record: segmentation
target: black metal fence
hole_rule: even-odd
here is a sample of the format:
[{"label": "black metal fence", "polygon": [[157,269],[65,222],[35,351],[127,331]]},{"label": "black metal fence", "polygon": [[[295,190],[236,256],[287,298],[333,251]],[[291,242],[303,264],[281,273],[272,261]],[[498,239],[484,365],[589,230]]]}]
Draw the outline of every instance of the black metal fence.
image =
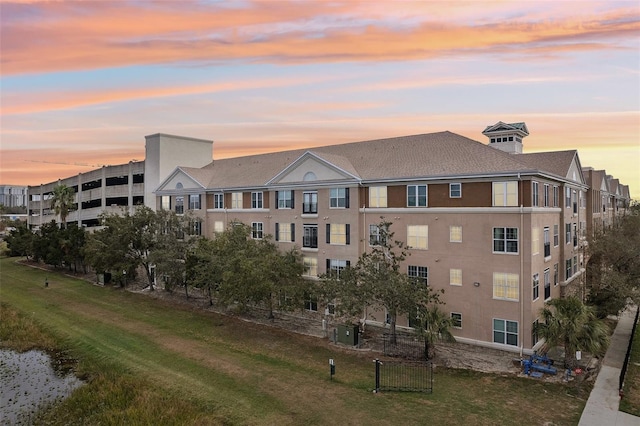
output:
[{"label": "black metal fence", "polygon": [[424,338],[420,338],[416,336],[412,336],[396,335],[395,342],[391,334],[383,334],[382,338],[383,342],[383,352],[385,356],[396,357],[407,359],[425,361],[427,358],[426,348]]},{"label": "black metal fence", "polygon": [[631,333],[630,339],[628,345],[624,362],[621,371],[619,378],[619,391],[622,392],[624,384],[624,381],[629,361],[635,333],[638,322],[638,320],[640,313],[640,305],[637,309]]},{"label": "black metal fence", "polygon": [[431,393],[433,389],[433,368],[431,362],[388,361],[382,361],[375,359],[375,391],[395,391],[424,392]]}]

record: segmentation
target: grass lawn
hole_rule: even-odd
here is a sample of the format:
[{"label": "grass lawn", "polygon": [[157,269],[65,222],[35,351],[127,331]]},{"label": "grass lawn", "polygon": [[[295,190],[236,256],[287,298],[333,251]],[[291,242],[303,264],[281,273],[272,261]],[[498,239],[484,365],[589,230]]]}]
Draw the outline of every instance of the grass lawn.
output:
[{"label": "grass lawn", "polygon": [[640,327],[636,327],[635,334],[634,333],[632,348],[623,388],[624,392],[624,396],[620,402],[619,410],[632,414],[636,416],[640,416]]},{"label": "grass lawn", "polygon": [[[333,424],[376,425],[400,424],[473,425],[577,425],[590,389],[586,383],[579,388],[527,379],[440,368],[436,368],[432,394],[408,393],[374,393],[374,365],[372,361],[378,354],[354,352],[332,346],[326,340],[303,336],[213,313],[172,306],[164,301],[108,287],[102,288],[80,280],[17,264],[15,259],[1,259],[0,264],[0,299],[1,303],[0,344],[5,347],[63,349],[78,361],[77,372],[89,382],[44,416],[42,424],[240,424],[315,425]],[[329,376],[328,358],[335,359],[336,373],[332,382]],[[50,287],[43,288],[46,276]]]}]

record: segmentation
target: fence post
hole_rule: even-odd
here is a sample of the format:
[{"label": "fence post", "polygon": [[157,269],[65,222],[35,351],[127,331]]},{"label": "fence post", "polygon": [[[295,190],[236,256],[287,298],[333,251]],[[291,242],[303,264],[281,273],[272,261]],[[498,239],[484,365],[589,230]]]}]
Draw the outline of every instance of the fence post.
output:
[{"label": "fence post", "polygon": [[378,393],[380,388],[380,361],[377,359],[374,360],[375,364],[375,392]]}]

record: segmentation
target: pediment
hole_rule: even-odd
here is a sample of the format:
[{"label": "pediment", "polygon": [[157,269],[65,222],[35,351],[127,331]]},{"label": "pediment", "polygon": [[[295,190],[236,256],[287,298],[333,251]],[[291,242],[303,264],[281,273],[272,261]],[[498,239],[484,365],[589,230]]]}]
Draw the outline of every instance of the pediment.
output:
[{"label": "pediment", "polygon": [[179,167],[178,167],[159,185],[155,192],[168,194],[175,193],[190,192],[190,190],[200,190],[205,188],[205,185],[199,182],[193,177],[188,174],[188,172]]},{"label": "pediment", "polygon": [[266,183],[268,184],[299,183],[317,181],[332,181],[359,180],[357,173],[349,161],[344,157],[307,151],[273,178]]},{"label": "pediment", "polygon": [[567,175],[565,177],[570,180],[577,183],[583,184],[587,183],[586,182],[583,175],[581,166],[578,158],[576,153],[573,158],[569,167]]},{"label": "pediment", "polygon": [[606,183],[606,180],[603,179],[601,183],[601,185],[600,190],[605,192],[609,191],[608,190]]}]

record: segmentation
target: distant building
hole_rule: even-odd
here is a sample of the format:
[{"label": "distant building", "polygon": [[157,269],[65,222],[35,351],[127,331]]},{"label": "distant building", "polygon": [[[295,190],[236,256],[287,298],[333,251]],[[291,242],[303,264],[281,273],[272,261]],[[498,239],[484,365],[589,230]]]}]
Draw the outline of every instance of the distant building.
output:
[{"label": "distant building", "polygon": [[144,205],[155,209],[155,197],[153,193],[160,181],[178,166],[188,164],[193,167],[201,167],[212,162],[213,141],[163,134],[146,135],[145,152],[145,161],[132,161],[126,164],[107,166],[81,174],[45,184],[28,187],[28,223],[31,228],[36,228],[53,220],[59,220],[51,207],[51,198],[55,187],[61,183],[75,190],[75,206],[66,219],[68,223],[75,223],[81,226],[90,227],[99,225],[99,216],[103,213],[120,213],[123,209],[132,213],[137,206]]},{"label": "distant building", "polygon": [[0,205],[7,207],[27,207],[27,186],[9,185],[0,185]]}]

